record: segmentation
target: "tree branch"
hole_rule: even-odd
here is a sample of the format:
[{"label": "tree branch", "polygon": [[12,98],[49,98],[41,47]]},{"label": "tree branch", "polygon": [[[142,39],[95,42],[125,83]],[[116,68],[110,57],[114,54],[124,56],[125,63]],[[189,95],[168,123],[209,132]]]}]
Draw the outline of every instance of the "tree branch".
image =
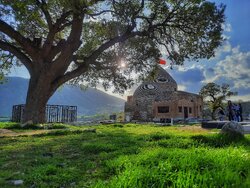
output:
[{"label": "tree branch", "polygon": [[44,15],[48,25],[48,26],[50,30],[53,26],[52,18],[51,18],[50,14],[46,8],[47,6],[47,2],[46,4],[45,0],[41,0],[41,2],[38,0],[36,0],[37,4],[41,9]]},{"label": "tree branch", "polygon": [[83,17],[79,17],[81,16],[75,14],[73,17],[72,25],[70,34],[68,38],[60,51],[61,51],[60,55],[59,56],[53,63],[53,70],[57,70],[60,74],[62,74],[66,71],[68,67],[71,62],[73,54],[79,47],[81,45],[81,41],[80,39],[82,31]]},{"label": "tree branch", "polygon": [[66,11],[68,12],[64,12],[58,20],[57,18],[55,25],[54,23],[54,27],[59,28],[60,26],[61,25],[65,23],[65,21],[68,21],[65,19],[73,13],[72,11]]},{"label": "tree branch", "polygon": [[10,44],[6,42],[4,42],[0,40],[0,48],[5,51],[7,51],[11,53],[19,59],[28,70],[31,75],[32,72],[32,63],[30,59],[22,52],[21,51],[21,50]]},{"label": "tree branch", "polygon": [[144,0],[141,0],[141,4],[139,9],[136,11],[135,12],[134,16],[138,14],[139,14],[140,11],[143,10],[145,4]]},{"label": "tree branch", "polygon": [[106,13],[114,13],[114,11],[110,10],[104,10],[98,13],[92,14],[86,14],[89,15],[91,17],[99,16],[100,15]]},{"label": "tree branch", "polygon": [[130,38],[135,36],[139,34],[141,32],[132,32],[133,28],[131,27],[130,29],[128,26],[128,30],[122,35],[121,36],[117,36],[115,37],[103,44],[89,56],[88,55],[87,59],[91,60],[91,61],[96,59],[96,57],[97,57],[104,51],[110,47],[117,43],[123,42]]},{"label": "tree branch", "polygon": [[[57,79],[57,82],[61,84],[68,81],[73,78],[76,77],[77,77],[84,73],[87,69],[89,65],[89,64],[93,64],[98,56],[107,49],[114,45],[114,44],[126,41],[126,40],[135,36],[147,36],[151,32],[146,29],[143,31],[137,31],[133,32],[133,30],[136,26],[136,23],[132,21],[132,25],[128,26],[127,30],[123,35],[119,36],[117,36],[111,39],[103,44],[89,56],[87,57],[85,57],[84,62],[80,64],[78,64],[78,68],[77,68],[72,71],[68,72],[64,75],[61,77]],[[167,20],[171,18],[172,16],[171,14],[171,16],[165,19],[162,23],[153,25],[151,24],[150,25],[150,29],[152,29],[160,27],[166,24]],[[140,8],[143,8],[144,4],[144,1],[142,0]],[[133,19],[139,18],[135,15]],[[139,10],[135,13],[138,14],[140,10],[140,9]],[[150,22],[151,23],[151,20],[147,20]],[[143,17],[144,19],[147,17]],[[75,61],[77,61],[76,58]],[[76,57],[75,55],[74,58]]]},{"label": "tree branch", "polygon": [[[82,74],[88,71],[88,64],[86,63],[84,63],[76,69],[66,73],[66,74],[63,75],[59,77],[52,83],[55,88],[56,86],[56,88],[61,85],[70,80],[76,77],[78,77]],[[80,67],[82,68],[79,68]]]},{"label": "tree branch", "polygon": [[37,53],[37,52],[33,45],[32,41],[24,37],[18,32],[15,30],[9,25],[5,22],[1,20],[0,21],[0,31],[7,35],[8,36],[12,39],[14,39],[27,53],[28,54],[34,59]]},{"label": "tree branch", "polygon": [[[147,34],[146,32],[138,32],[140,31],[132,32],[133,28],[134,30],[135,25],[133,25],[128,27],[126,32],[122,35],[121,36],[117,36],[103,44],[89,56],[84,58],[84,62],[75,69],[73,71],[67,72],[67,73],[56,80],[56,84],[62,84],[68,81],[73,78],[80,76],[82,74],[87,71],[87,69],[91,63],[92,64],[97,63],[96,60],[97,57],[104,51],[110,47],[117,43],[126,41],[126,40],[135,36],[143,36]],[[71,60],[77,61],[75,58],[77,57],[73,55]]]},{"label": "tree branch", "polygon": [[[68,72],[64,75],[60,77],[56,80],[56,84],[62,84],[74,78],[79,76],[85,72],[87,72],[87,70],[90,64],[95,64],[99,63],[94,60],[104,51],[115,44],[119,42],[123,42],[129,38],[133,37],[140,34],[140,32],[132,32],[129,30],[122,35],[123,36],[118,36],[105,43],[102,45],[88,57],[84,59],[84,62],[77,68],[72,71]],[[71,57],[73,58],[77,57],[75,56]],[[75,58],[74,60],[76,60]]]},{"label": "tree branch", "polygon": [[70,53],[72,53],[76,51],[80,45],[80,39],[82,31],[83,19],[83,17],[81,17],[78,15],[73,15],[72,25],[70,34],[66,42],[68,44],[64,50],[63,49],[62,53],[66,53],[66,52],[70,51]]},{"label": "tree branch", "polygon": [[[43,53],[42,53],[44,57],[49,56],[47,55],[51,52],[51,49],[53,45],[53,41],[56,34],[57,33],[61,31],[66,27],[71,25],[72,23],[73,22],[64,23],[66,22],[66,18],[71,15],[72,11],[68,11],[64,13],[63,13],[60,18],[56,20],[56,22],[50,29],[45,42],[44,41],[43,49]],[[48,55],[51,56],[54,54],[52,54]]]}]

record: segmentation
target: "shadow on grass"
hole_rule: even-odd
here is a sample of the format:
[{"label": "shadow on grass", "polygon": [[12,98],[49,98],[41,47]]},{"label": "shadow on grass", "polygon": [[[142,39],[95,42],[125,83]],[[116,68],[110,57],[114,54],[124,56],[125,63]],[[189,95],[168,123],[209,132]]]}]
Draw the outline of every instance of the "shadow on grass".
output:
[{"label": "shadow on grass", "polygon": [[35,130],[52,129],[66,129],[67,127],[66,125],[59,123],[44,124],[38,125],[40,124],[27,125],[23,127],[22,127],[20,123],[17,123],[12,122],[8,123],[2,123],[0,126],[0,128],[4,129],[15,130]]},{"label": "shadow on grass", "polygon": [[85,132],[84,130],[55,130],[50,132],[38,134],[37,135],[33,135],[33,137],[38,137],[53,136],[57,136],[68,135],[81,134]]},{"label": "shadow on grass", "polygon": [[[1,152],[0,157],[2,160],[0,162],[0,182],[0,187],[8,187],[9,185],[8,181],[16,178],[24,180],[24,186],[27,187],[35,186],[40,187],[70,187],[75,184],[79,184],[83,187],[87,187],[93,183],[97,178],[105,179],[112,175],[112,172],[104,173],[106,161],[123,155],[129,155],[138,153],[143,145],[143,140],[139,141],[136,137],[120,129],[111,133],[105,132],[87,132],[84,130],[58,130],[47,133],[25,137],[19,137],[14,140],[10,138],[5,138],[2,143],[3,148],[7,148]],[[19,175],[13,175],[16,171],[21,172]]]},{"label": "shadow on grass", "polygon": [[214,134],[216,135],[197,135],[191,136],[191,139],[198,143],[199,144],[204,144],[208,146],[216,148],[227,147],[231,145],[235,145],[248,146],[250,145],[250,140],[241,135],[220,134]]}]

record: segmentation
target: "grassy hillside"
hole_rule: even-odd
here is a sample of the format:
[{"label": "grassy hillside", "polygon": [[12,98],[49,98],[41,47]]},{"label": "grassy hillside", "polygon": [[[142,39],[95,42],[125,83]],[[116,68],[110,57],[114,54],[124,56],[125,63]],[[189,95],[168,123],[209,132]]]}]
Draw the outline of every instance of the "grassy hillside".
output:
[{"label": "grassy hillside", "polygon": [[0,187],[12,187],[13,180],[23,180],[23,184],[19,187],[103,187],[111,188],[140,187],[235,187],[247,188],[250,187],[250,134],[242,139],[230,139],[224,136],[217,134],[216,130],[208,130],[202,129],[198,126],[174,127],[162,127],[151,125],[122,124],[106,125],[87,127],[74,127],[62,125],[57,125],[57,130],[19,130],[16,124],[1,124],[0,127],[8,129],[6,133],[2,133],[2,137],[0,140]]}]

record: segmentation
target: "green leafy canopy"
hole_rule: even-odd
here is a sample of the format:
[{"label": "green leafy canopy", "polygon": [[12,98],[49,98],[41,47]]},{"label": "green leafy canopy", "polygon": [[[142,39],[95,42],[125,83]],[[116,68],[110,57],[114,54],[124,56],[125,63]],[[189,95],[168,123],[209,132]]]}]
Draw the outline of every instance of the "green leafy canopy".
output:
[{"label": "green leafy canopy", "polygon": [[202,87],[199,94],[201,95],[207,104],[210,109],[212,113],[212,117],[214,120],[215,113],[218,108],[222,108],[223,110],[223,102],[229,97],[237,95],[237,92],[235,92],[231,91],[229,84],[225,84],[219,85],[213,82],[209,83],[208,83]]},{"label": "green leafy canopy", "polygon": [[[70,80],[76,83],[80,80],[91,85],[96,85],[102,80],[103,86],[108,89],[111,85],[115,86],[115,91],[122,92],[134,83],[130,76],[131,72],[135,72],[144,74],[151,70],[162,55],[160,49],[163,49],[171,63],[180,65],[187,60],[195,60],[212,57],[216,48],[223,42],[222,33],[222,25],[225,20],[224,12],[225,6],[202,0],[112,0],[10,0],[0,0],[0,30],[1,68],[0,76],[7,74],[6,70],[16,65],[13,61],[23,64],[28,70],[31,76],[38,74],[50,77],[52,88],[57,88],[62,84]],[[125,62],[127,68],[121,69],[120,65],[121,61]]]}]

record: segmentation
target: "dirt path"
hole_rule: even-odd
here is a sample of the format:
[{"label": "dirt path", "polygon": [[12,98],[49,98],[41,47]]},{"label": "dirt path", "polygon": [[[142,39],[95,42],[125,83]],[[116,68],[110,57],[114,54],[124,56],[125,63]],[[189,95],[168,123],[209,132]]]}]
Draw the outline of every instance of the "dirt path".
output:
[{"label": "dirt path", "polygon": [[182,126],[184,127],[180,127],[177,129],[184,131],[189,131],[190,133],[190,131],[194,133],[203,133],[210,132],[210,130],[202,128],[201,126]]},{"label": "dirt path", "polygon": [[26,135],[26,136],[30,135],[34,135],[44,133],[50,132],[52,130],[32,130],[24,132],[15,132],[11,130],[5,129],[0,129],[0,137],[8,137],[17,136],[21,136]]}]

